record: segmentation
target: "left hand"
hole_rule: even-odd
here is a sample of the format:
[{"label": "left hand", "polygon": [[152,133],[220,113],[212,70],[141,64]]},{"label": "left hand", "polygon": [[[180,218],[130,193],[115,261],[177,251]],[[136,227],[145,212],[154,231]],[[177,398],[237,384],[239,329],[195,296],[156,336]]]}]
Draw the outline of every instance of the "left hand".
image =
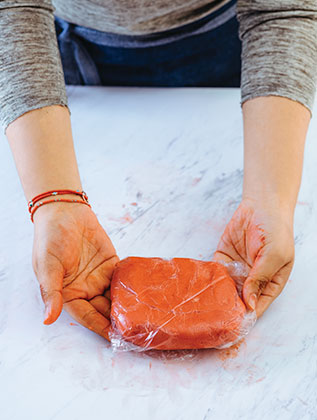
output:
[{"label": "left hand", "polygon": [[280,210],[267,204],[261,204],[249,199],[243,199],[225,229],[213,258],[216,261],[238,261],[246,263],[250,270],[242,291],[243,299],[248,309],[256,310],[257,318],[261,316],[282,291],[290,275],[294,261],[294,248],[293,225],[292,217]]},{"label": "left hand", "polygon": [[94,212],[87,206],[76,203],[55,202],[41,207],[34,214],[34,222],[33,267],[39,283],[43,300],[46,306],[44,324],[52,324],[59,316],[63,307],[79,323],[98,334],[107,339],[110,326],[110,301],[108,297],[110,283],[115,266],[119,260],[114,247],[110,239],[99,222]]}]

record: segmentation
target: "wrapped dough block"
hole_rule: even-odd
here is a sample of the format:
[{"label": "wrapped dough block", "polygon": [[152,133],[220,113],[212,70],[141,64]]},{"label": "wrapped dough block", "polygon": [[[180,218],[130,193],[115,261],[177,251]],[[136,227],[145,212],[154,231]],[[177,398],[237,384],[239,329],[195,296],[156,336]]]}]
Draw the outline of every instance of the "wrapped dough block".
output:
[{"label": "wrapped dough block", "polygon": [[223,347],[237,341],[241,335],[241,330],[244,317],[246,313],[246,307],[238,295],[235,283],[224,266],[215,262],[208,262],[185,258],[174,258],[170,260],[154,258],[128,257],[117,264],[113,276],[111,286],[111,298],[112,302],[111,315],[112,330],[110,336],[143,348],[148,349],[170,350],[181,349],[197,349]]}]

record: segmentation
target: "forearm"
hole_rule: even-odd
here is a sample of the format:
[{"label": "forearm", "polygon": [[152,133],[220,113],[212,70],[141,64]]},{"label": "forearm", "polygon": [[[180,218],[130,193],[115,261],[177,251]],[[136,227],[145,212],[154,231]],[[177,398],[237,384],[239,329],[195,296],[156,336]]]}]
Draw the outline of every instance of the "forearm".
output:
[{"label": "forearm", "polygon": [[305,141],[311,115],[308,109],[299,103],[284,97],[266,96],[268,97],[259,97],[247,101],[243,104],[244,138],[244,172],[243,199],[249,198],[258,202],[270,205],[283,211],[292,216],[294,212],[301,180]]},{"label": "forearm", "polygon": [[69,112],[67,108],[62,106],[49,106],[29,112],[18,118],[8,126],[6,132],[27,201],[38,194],[48,190],[65,188],[74,189],[82,189],[73,143]]}]

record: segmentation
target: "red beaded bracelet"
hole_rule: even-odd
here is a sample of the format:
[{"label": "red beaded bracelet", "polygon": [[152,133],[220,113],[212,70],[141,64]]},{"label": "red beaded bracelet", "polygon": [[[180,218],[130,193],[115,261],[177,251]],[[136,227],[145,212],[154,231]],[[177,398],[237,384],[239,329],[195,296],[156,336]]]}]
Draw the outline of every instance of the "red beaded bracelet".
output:
[{"label": "red beaded bracelet", "polygon": [[[91,207],[88,201],[88,196],[84,191],[74,190],[70,190],[64,189],[66,190],[52,190],[38,195],[28,202],[28,208],[31,215],[31,220],[33,223],[33,216],[36,210],[43,205],[54,202],[60,202],[79,203],[87,205]],[[47,197],[60,195],[64,195],[66,194],[72,194],[79,195],[83,201],[76,199],[56,198],[44,201],[39,201]]]}]

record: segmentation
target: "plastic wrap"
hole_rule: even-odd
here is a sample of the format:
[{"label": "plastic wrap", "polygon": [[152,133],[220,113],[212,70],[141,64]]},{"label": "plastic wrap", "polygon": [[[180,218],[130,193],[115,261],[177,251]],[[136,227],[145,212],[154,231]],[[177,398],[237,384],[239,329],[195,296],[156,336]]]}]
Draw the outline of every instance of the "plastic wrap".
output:
[{"label": "plastic wrap", "polygon": [[132,350],[136,351],[159,350],[185,350],[189,349],[226,348],[240,341],[252,328],[256,320],[256,314],[247,310],[241,298],[242,285],[247,275],[247,268],[242,264],[237,262],[220,264],[215,262],[183,258],[174,258],[169,260],[157,258],[128,257],[118,263],[113,275],[111,285],[111,330],[108,335],[115,350]]}]

